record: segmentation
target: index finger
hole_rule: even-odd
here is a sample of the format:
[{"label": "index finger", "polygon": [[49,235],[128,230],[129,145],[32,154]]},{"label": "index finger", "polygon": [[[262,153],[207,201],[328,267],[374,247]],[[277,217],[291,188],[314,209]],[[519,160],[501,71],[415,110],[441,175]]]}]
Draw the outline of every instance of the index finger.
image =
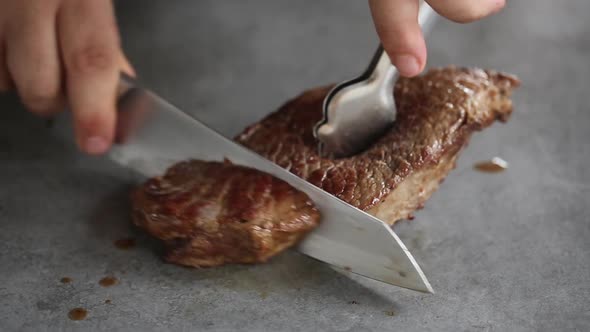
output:
[{"label": "index finger", "polygon": [[95,0],[89,1],[67,0],[62,3],[58,13],[58,33],[66,74],[66,88],[68,100],[74,117],[76,140],[81,149],[90,154],[100,154],[106,152],[112,143],[114,133],[116,89],[119,78],[118,60],[120,52],[118,35],[111,0]]}]

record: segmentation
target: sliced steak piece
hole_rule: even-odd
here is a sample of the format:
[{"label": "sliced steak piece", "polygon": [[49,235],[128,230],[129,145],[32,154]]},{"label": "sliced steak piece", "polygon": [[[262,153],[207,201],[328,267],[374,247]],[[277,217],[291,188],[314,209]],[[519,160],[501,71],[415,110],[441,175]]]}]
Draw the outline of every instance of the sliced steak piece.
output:
[{"label": "sliced steak piece", "polygon": [[320,158],[317,153],[317,143],[312,133],[313,126],[322,117],[322,102],[330,87],[318,88],[307,91],[287,103],[276,112],[248,128],[235,138],[238,142],[341,199],[391,224],[400,219],[412,217],[412,212],[421,207],[455,165],[459,152],[467,143],[472,133],[491,125],[495,120],[506,121],[512,112],[511,91],[521,83],[515,77],[497,72],[477,69],[461,69],[452,67],[432,70],[420,77],[399,79],[394,92],[397,109],[397,116],[393,127],[371,147],[361,154],[348,158],[335,160]]},{"label": "sliced steak piece", "polygon": [[318,225],[320,215],[307,195],[294,189],[287,183],[263,172],[227,163],[209,162],[194,160],[175,164],[163,176],[150,179],[132,194],[134,223],[152,235],[164,241],[167,248],[166,261],[182,265],[200,267],[214,266],[229,263],[255,263],[262,262],[292,245]]}]

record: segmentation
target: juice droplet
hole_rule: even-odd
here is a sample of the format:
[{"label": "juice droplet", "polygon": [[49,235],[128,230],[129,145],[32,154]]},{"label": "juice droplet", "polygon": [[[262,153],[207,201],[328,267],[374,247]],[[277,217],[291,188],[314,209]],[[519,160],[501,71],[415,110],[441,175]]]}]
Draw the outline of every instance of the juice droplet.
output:
[{"label": "juice droplet", "polygon": [[68,317],[72,320],[82,320],[86,318],[87,316],[87,310],[82,308],[74,308],[68,313]]},{"label": "juice droplet", "polygon": [[384,311],[384,313],[388,316],[395,316],[395,312],[393,311]]},{"label": "juice droplet", "polygon": [[108,276],[101,279],[100,278],[99,284],[104,287],[109,287],[114,285],[118,283],[118,282],[117,278]]},{"label": "juice droplet", "polygon": [[126,250],[130,249],[136,246],[136,240],[133,238],[122,238],[115,241],[114,240],[114,245],[119,249]]},{"label": "juice droplet", "polygon": [[64,277],[60,279],[60,282],[64,284],[71,283],[73,280],[71,278],[67,277]]},{"label": "juice droplet", "polygon": [[507,169],[508,167],[508,163],[504,160],[498,157],[495,157],[490,160],[477,163],[474,166],[475,169],[482,172],[491,173],[496,173],[501,172]]}]

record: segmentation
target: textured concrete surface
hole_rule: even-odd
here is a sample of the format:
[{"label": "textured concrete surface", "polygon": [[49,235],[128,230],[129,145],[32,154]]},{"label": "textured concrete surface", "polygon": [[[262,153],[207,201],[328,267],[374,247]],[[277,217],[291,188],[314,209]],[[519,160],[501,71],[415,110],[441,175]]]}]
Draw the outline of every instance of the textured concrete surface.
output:
[{"label": "textured concrete surface", "polygon": [[[431,65],[458,64],[496,68],[518,74],[525,83],[515,96],[516,113],[510,122],[475,136],[453,173],[413,222],[401,222],[396,229],[426,272],[437,294],[425,295],[339,274],[325,265],[290,251],[262,267],[234,266],[208,270],[191,270],[164,264],[158,258],[158,245],[129,227],[127,189],[137,179],[107,160],[81,156],[46,131],[43,122],[25,113],[12,97],[0,97],[0,327],[3,331],[81,330],[148,330],[387,331],[588,331],[590,323],[590,145],[590,26],[588,1],[511,1],[507,10],[498,16],[467,27],[440,21],[430,39]],[[118,2],[124,44],[144,81],[158,92],[230,136],[306,88],[346,78],[362,70],[376,44],[365,1],[268,0],[264,1],[149,1],[127,0]],[[471,165],[497,155],[510,162],[509,171],[494,175],[476,173]],[[138,237],[138,247],[128,251],[117,250],[111,242],[125,236]],[[88,309],[88,318],[82,321],[69,321],[67,312],[76,306]],[[100,277],[115,275],[121,283],[107,289],[98,285]],[[59,283],[62,276],[74,279],[70,284]]]}]

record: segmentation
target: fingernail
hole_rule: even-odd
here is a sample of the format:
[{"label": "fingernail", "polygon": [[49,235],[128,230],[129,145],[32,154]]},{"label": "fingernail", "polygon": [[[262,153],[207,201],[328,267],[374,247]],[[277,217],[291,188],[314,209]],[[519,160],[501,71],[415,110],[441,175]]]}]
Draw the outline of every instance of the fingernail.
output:
[{"label": "fingernail", "polygon": [[494,4],[494,9],[493,9],[491,14],[495,14],[499,12],[504,8],[506,3],[505,0],[496,0]]},{"label": "fingernail", "polygon": [[420,70],[420,66],[415,56],[409,55],[399,55],[394,57],[393,62],[396,67],[399,71],[402,76],[413,76],[418,74]]},{"label": "fingernail", "polygon": [[101,137],[97,136],[94,136],[87,139],[84,146],[85,151],[90,154],[100,154],[105,152],[108,148],[108,144],[107,140]]}]

